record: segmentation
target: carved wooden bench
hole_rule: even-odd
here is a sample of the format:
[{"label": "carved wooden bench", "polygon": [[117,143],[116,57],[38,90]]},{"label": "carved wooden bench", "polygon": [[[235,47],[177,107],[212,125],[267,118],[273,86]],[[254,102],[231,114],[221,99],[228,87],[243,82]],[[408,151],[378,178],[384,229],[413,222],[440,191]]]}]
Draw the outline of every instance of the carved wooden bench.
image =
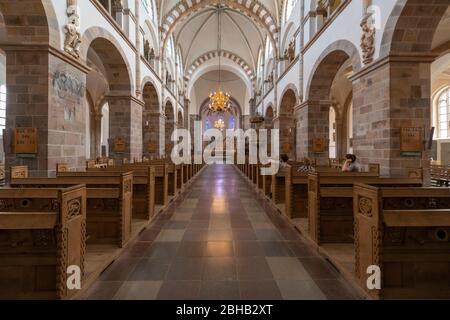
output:
[{"label": "carved wooden bench", "polygon": [[86,245],[86,189],[82,184],[64,189],[36,189],[0,188],[0,299],[70,299],[78,290],[69,290],[67,286],[68,266],[78,266],[83,277]]},{"label": "carved wooden bench", "polygon": [[[356,183],[363,183],[378,186],[403,187],[421,187],[423,183],[422,178],[397,178],[375,177],[351,177],[346,176],[334,177],[330,177],[326,174],[318,173],[312,173],[308,175],[307,198],[308,196],[307,204],[309,228],[309,234],[314,241],[319,245],[326,243],[353,243],[354,239],[353,226],[354,226],[353,203],[353,185]],[[293,207],[294,213],[298,207]]]},{"label": "carved wooden bench", "polygon": [[88,171],[113,172],[125,172],[123,171],[142,172],[138,175],[148,172],[149,168],[153,167],[155,171],[155,205],[163,206],[167,206],[169,202],[168,193],[169,181],[168,168],[168,164],[159,165],[155,165],[143,163],[137,164],[131,164],[117,165],[113,167],[110,167],[99,170],[94,169]]},{"label": "carved wooden bench", "polygon": [[133,180],[133,175],[131,171],[123,174],[110,175],[99,178],[94,176],[62,176],[55,178],[24,178],[12,179],[10,183],[12,188],[59,188],[82,184],[86,184],[87,212],[87,223],[88,243],[103,244],[115,244],[122,248],[127,243],[131,235],[131,227]]},{"label": "carved wooden bench", "polygon": [[57,173],[57,177],[94,177],[99,180],[100,180],[104,177],[117,175],[122,173],[131,172],[133,173],[133,204],[132,219],[140,219],[149,220],[154,216],[155,212],[155,167],[150,167],[140,170],[131,170],[128,168],[121,170],[120,167],[112,167],[117,170],[110,169],[106,171],[103,169],[94,168],[90,169],[86,172],[63,172]]},{"label": "carved wooden bench", "polygon": [[[378,188],[366,185],[355,185],[354,190],[355,226],[355,264],[356,274],[362,288],[375,298],[450,298],[450,188]],[[366,284],[368,276],[367,271],[368,267],[373,265],[381,267],[382,286],[380,290],[368,290]]]}]

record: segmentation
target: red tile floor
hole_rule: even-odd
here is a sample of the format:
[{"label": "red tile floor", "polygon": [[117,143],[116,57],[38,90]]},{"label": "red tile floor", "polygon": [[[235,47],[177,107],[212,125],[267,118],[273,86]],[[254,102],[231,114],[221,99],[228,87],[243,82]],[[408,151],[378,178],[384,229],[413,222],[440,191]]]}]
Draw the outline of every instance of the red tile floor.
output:
[{"label": "red tile floor", "polygon": [[115,261],[85,293],[81,299],[253,299],[358,299],[359,297],[326,260],[320,257],[293,228],[278,213],[270,211],[252,192],[251,188],[233,166],[215,165],[206,168],[183,195],[127,248],[119,259]]}]

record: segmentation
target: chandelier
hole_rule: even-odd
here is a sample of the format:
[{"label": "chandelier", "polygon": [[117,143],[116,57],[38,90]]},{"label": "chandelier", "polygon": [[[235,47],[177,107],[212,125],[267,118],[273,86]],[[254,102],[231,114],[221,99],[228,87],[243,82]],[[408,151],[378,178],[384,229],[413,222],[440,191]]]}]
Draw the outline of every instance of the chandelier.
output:
[{"label": "chandelier", "polygon": [[218,91],[210,94],[209,99],[210,99],[209,110],[212,113],[228,112],[231,108],[230,103],[230,96],[228,93],[224,93],[224,92],[220,90]]},{"label": "chandelier", "polygon": [[214,128],[221,130],[221,131],[225,129],[225,124],[223,120],[224,119],[220,119],[214,122]]},{"label": "chandelier", "polygon": [[218,15],[218,46],[219,68],[219,90],[214,92],[210,94],[209,99],[210,99],[210,103],[208,107],[209,109],[209,113],[222,113],[231,111],[230,99],[230,95],[226,91],[225,93],[220,89],[221,79],[221,57],[222,53],[221,48],[221,16],[222,6],[220,1],[217,9]]}]

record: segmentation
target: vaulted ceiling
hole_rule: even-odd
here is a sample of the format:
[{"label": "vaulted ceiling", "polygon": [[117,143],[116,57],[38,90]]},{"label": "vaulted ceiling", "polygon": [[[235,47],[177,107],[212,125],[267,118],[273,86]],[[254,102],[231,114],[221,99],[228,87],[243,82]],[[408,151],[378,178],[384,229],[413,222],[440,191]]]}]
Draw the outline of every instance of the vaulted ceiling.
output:
[{"label": "vaulted ceiling", "polygon": [[175,40],[175,47],[180,48],[184,67],[186,72],[201,57],[208,53],[217,52],[219,45],[218,35],[219,19],[218,13],[220,8],[221,34],[220,49],[236,56],[241,68],[244,64],[252,69],[251,73],[255,73],[260,48],[263,48],[267,36],[276,41],[279,22],[279,13],[283,0],[184,0],[180,1],[174,0],[159,0],[159,4],[163,41],[167,35],[173,35]]}]

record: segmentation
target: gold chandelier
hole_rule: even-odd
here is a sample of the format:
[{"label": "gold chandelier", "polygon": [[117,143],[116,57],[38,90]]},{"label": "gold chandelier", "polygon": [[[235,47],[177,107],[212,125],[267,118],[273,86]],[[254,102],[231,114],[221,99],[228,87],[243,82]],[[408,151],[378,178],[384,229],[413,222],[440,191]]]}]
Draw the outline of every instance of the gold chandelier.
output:
[{"label": "gold chandelier", "polygon": [[231,109],[230,99],[230,95],[226,91],[225,93],[220,89],[221,85],[221,57],[222,53],[221,48],[221,15],[222,7],[220,1],[217,9],[218,15],[218,46],[219,68],[219,90],[211,93],[209,97],[210,101],[209,108],[209,113],[220,113],[229,112]]},{"label": "gold chandelier", "polygon": [[210,99],[209,110],[212,113],[228,112],[231,108],[230,103],[230,96],[228,93],[224,93],[224,92],[220,90],[218,91],[210,94],[209,99]]},{"label": "gold chandelier", "polygon": [[214,122],[214,128],[221,130],[221,131],[224,130],[225,126],[225,124],[223,120],[224,119],[220,119]]}]

